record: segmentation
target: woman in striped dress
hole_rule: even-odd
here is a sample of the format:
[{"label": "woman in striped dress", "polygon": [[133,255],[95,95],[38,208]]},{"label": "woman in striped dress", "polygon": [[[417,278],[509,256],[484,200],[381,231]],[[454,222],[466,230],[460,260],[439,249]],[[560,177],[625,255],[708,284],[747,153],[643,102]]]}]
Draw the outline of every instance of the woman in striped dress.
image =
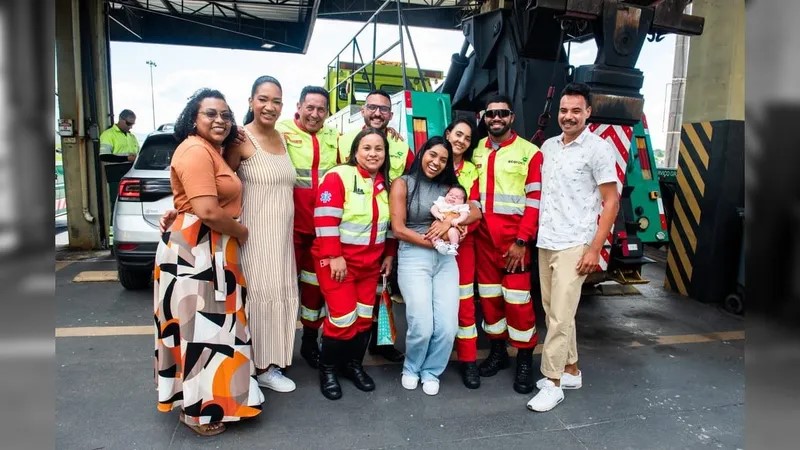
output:
[{"label": "woman in striped dress", "polygon": [[277,79],[267,76],[257,78],[252,87],[248,112],[244,120],[245,141],[225,151],[226,161],[238,174],[243,184],[243,202],[242,223],[251,231],[247,244],[242,246],[242,267],[248,283],[247,312],[252,334],[254,359],[259,385],[280,392],[292,392],[296,384],[284,375],[281,370],[291,365],[298,308],[298,289],[292,237],[294,212],[293,189],[296,175],[281,135],[274,127],[282,109],[282,89]]}]

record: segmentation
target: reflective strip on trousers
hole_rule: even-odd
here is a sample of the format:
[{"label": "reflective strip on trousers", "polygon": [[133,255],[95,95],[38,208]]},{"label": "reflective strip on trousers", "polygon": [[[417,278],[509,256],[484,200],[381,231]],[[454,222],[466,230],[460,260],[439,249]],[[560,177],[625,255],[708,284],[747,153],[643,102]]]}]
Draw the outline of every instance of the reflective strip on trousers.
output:
[{"label": "reflective strip on trousers", "polygon": [[345,328],[350,326],[354,324],[356,320],[357,315],[356,310],[354,310],[342,316],[336,317],[329,315],[328,320],[335,326],[339,328]]},{"label": "reflective strip on trousers", "polygon": [[486,298],[487,297],[497,297],[502,296],[502,286],[499,284],[478,284],[478,290],[479,296]]},{"label": "reflective strip on trousers", "polygon": [[321,310],[314,310],[301,305],[300,310],[300,314],[302,319],[312,322],[319,320],[321,316],[322,318]]},{"label": "reflective strip on trousers", "polygon": [[325,227],[315,227],[315,233],[317,237],[333,237],[340,236],[339,228],[334,226],[329,226]]},{"label": "reflective strip on trousers", "polygon": [[502,289],[502,293],[506,303],[515,304],[526,304],[530,302],[530,292],[526,290],[520,290],[508,289],[504,287]]},{"label": "reflective strip on trousers", "polygon": [[301,270],[300,275],[300,282],[316,286],[319,286],[318,280],[316,274],[312,272]]},{"label": "reflective strip on trousers", "polygon": [[474,286],[471,282],[470,284],[460,285],[459,288],[459,298],[460,300],[464,300],[474,296]]},{"label": "reflective strip on trousers", "polygon": [[540,191],[541,189],[541,183],[539,182],[535,182],[533,183],[529,183],[525,185],[525,190],[526,194],[535,191]]},{"label": "reflective strip on trousers", "polygon": [[501,214],[514,215],[523,215],[524,211],[524,205],[513,205],[501,204],[495,203],[493,209],[493,213]]},{"label": "reflective strip on trousers", "polygon": [[529,342],[532,338],[536,330],[535,326],[527,330],[523,331],[518,330],[508,325],[508,334],[510,339],[520,342]]},{"label": "reflective strip on trousers", "polygon": [[357,303],[357,315],[362,318],[367,318],[371,319],[373,314],[373,306],[371,305],[366,305],[361,303]]},{"label": "reflective strip on trousers", "polygon": [[502,334],[507,330],[507,326],[506,319],[504,318],[493,324],[489,324],[484,320],[482,324],[482,328],[487,334],[498,335]]},{"label": "reflective strip on trousers", "polygon": [[475,325],[471,325],[466,327],[459,327],[456,337],[458,339],[472,339],[477,337],[477,329]]},{"label": "reflective strip on trousers", "polygon": [[315,207],[314,212],[314,217],[334,217],[341,218],[343,214],[343,209],[334,207]]}]

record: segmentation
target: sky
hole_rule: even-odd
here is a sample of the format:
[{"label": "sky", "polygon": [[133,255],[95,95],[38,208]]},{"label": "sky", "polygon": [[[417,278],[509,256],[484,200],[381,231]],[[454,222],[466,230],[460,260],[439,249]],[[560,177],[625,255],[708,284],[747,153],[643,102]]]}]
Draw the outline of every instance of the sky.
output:
[{"label": "sky", "polygon": [[[292,117],[302,87],[312,84],[323,85],[327,64],[346,47],[362,23],[318,19],[306,54],[292,54],[271,52],[115,42],[111,43],[111,69],[113,110],[117,113],[123,109],[132,109],[138,117],[133,130],[141,139],[159,125],[174,121],[190,95],[202,86],[220,90],[225,95],[239,123],[244,115],[253,81],[261,75],[272,75],[282,83],[284,102],[282,118]],[[654,148],[665,148],[667,86],[671,81],[675,38],[670,34],[660,43],[645,42],[637,67],[645,73],[643,92],[645,113],[648,118]],[[452,54],[459,51],[464,37],[460,31],[410,27],[411,38],[422,68],[447,72]],[[596,54],[596,46],[592,41],[572,46],[570,61],[573,65],[592,64]],[[378,25],[378,54],[399,38],[396,26]],[[372,26],[368,26],[359,39],[359,44],[365,55],[371,51]],[[150,67],[145,63],[154,60],[153,83],[154,109],[151,103]],[[397,48],[380,59],[400,61],[400,54]],[[410,48],[407,43],[405,51],[407,64],[413,64]],[[349,47],[342,60],[351,53]],[[155,127],[153,117],[155,109]]]}]

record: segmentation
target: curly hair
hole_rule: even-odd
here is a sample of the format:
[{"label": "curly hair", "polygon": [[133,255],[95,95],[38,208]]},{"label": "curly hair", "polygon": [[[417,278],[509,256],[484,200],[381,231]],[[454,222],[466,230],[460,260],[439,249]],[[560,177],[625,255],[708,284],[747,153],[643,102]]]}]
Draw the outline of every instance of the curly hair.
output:
[{"label": "curly hair", "polygon": [[473,119],[472,121],[465,118],[460,118],[450,123],[448,126],[447,126],[443,135],[446,137],[448,133],[452,133],[455,127],[459,124],[464,124],[468,126],[470,130],[470,143],[463,155],[463,160],[467,161],[471,161],[474,150],[476,147],[479,140],[477,136],[475,122]]},{"label": "curly hair", "polygon": [[[174,135],[177,140],[181,142],[191,135],[196,135],[195,125],[201,102],[207,98],[214,98],[226,101],[225,97],[220,91],[207,88],[203,88],[198,90],[188,98],[187,103],[179,115],[175,122]],[[228,135],[222,143],[223,146],[227,146],[235,140],[237,135],[237,128],[234,117],[231,122],[231,129]],[[233,118],[232,110],[231,114]]]},{"label": "curly hair", "polygon": [[379,170],[379,171],[383,176],[388,191],[388,186],[390,185],[389,178],[389,169],[390,165],[389,160],[389,142],[384,132],[375,128],[368,127],[359,132],[355,137],[351,146],[349,157],[345,164],[353,166],[357,166],[356,155],[361,140],[366,136],[375,134],[382,138],[384,144],[385,154],[385,159]]}]

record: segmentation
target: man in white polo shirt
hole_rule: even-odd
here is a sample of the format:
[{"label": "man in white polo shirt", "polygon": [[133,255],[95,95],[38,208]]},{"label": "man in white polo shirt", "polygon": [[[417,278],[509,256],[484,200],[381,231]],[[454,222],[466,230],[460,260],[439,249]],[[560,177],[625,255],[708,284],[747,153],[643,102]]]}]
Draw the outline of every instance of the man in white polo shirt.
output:
[{"label": "man in white polo shirt", "polygon": [[618,213],[619,205],[615,160],[612,147],[601,138],[588,130],[586,122],[591,114],[590,88],[584,83],[569,83],[561,93],[558,121],[563,133],[546,141],[541,148],[544,159],[542,170],[542,190],[538,241],[538,262],[543,308],[546,315],[547,332],[541,359],[541,372],[545,377],[537,382],[538,393],[526,404],[530,410],[542,412],[550,410],[564,399],[563,389],[579,389],[582,385],[582,374],[577,365],[578,359],[576,341],[575,317],[584,279],[598,267],[601,249]]}]

